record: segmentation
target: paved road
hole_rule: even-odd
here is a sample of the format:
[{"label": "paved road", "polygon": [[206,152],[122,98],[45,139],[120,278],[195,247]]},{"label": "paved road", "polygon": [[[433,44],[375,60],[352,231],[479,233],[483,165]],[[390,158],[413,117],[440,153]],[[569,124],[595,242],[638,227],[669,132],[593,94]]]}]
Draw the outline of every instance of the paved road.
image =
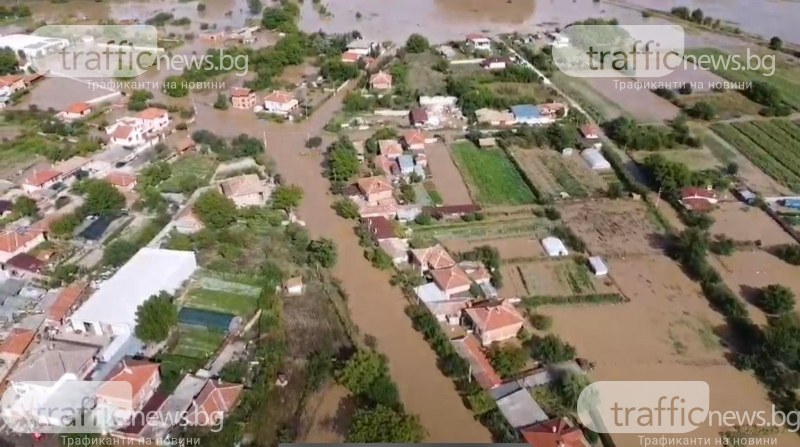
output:
[{"label": "paved road", "polygon": [[[198,108],[198,128],[205,128],[221,135],[231,136],[244,132],[260,137],[266,132],[267,152],[276,162],[278,171],[287,182],[302,186],[306,195],[297,213],[314,237],[324,236],[336,240],[339,251],[339,262],[332,272],[341,281],[348,295],[347,302],[352,319],[362,334],[375,337],[378,350],[387,357],[391,376],[397,384],[402,402],[409,413],[418,415],[428,434],[428,442],[490,442],[490,434],[473,416],[472,412],[464,406],[453,383],[439,371],[435,354],[412,325],[404,310],[407,302],[400,291],[389,284],[390,274],[376,269],[365,259],[354,232],[352,223],[337,216],[331,207],[335,198],[328,193],[329,183],[322,175],[323,159],[321,155],[305,155],[304,142],[309,135],[321,135],[324,126],[341,106],[346,89],[326,103],[307,120],[298,124],[275,124],[256,120],[251,113],[219,112],[207,107]],[[326,146],[334,137],[324,135]]]}]

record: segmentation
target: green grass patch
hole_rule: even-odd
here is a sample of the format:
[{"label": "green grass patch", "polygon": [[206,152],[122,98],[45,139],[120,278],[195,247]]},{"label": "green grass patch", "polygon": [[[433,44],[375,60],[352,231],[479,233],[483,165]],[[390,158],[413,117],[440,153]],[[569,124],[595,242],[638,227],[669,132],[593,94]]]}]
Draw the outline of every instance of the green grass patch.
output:
[{"label": "green grass patch", "polygon": [[197,154],[188,154],[180,158],[170,165],[172,173],[170,177],[160,185],[160,189],[165,192],[184,193],[188,193],[192,192],[201,186],[207,185],[211,179],[217,167],[217,161],[207,155]]},{"label": "green grass patch", "polygon": [[429,196],[431,200],[434,205],[439,205],[443,204],[443,199],[432,181],[424,181],[423,185]]},{"label": "green grass patch", "polygon": [[537,296],[522,298],[522,304],[527,308],[535,308],[540,306],[563,305],[573,305],[608,304],[614,304],[625,303],[630,300],[618,293],[611,293],[607,294],[596,294],[576,296]]},{"label": "green grass patch", "polygon": [[213,331],[207,328],[189,327],[181,327],[179,330],[177,343],[172,351],[172,354],[188,357],[201,359],[205,359],[211,356],[219,347],[225,338],[225,333]]},{"label": "green grass patch", "polygon": [[452,148],[455,160],[459,166],[461,172],[477,190],[477,198],[479,202],[487,204],[529,204],[535,202],[535,196],[513,164],[503,152],[495,149],[489,150],[479,149],[470,142],[457,142]]},{"label": "green grass patch", "polygon": [[[709,67],[712,72],[730,81],[737,82],[750,82],[755,80],[762,81],[775,87],[789,106],[796,110],[800,110],[800,76],[797,69],[790,68],[786,66],[777,65],[774,74],[767,76],[765,72],[761,71],[738,69],[733,69],[731,66],[726,69],[721,67],[717,68]],[[729,53],[713,48],[694,48],[685,50],[685,55],[693,57],[705,56],[720,60],[731,57]]]},{"label": "green grass patch", "polygon": [[223,291],[204,289],[195,289],[190,292],[187,299],[186,304],[189,307],[248,317],[254,313],[257,306],[256,298],[240,294]]},{"label": "green grass patch", "polygon": [[751,101],[739,92],[728,90],[721,92],[701,92],[688,96],[680,96],[680,103],[686,107],[690,107],[699,102],[704,102],[709,104],[716,110],[717,114],[715,120],[723,120],[752,115],[758,115],[763,106]]}]

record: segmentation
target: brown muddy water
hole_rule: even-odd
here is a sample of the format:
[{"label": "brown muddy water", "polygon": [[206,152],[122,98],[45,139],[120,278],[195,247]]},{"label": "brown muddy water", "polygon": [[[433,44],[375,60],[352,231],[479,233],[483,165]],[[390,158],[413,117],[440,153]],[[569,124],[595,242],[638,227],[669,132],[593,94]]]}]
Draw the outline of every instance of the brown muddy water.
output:
[{"label": "brown muddy water", "polygon": [[[320,15],[310,1],[304,2],[302,9],[301,27],[308,31],[346,32],[357,29],[367,36],[379,40],[403,41],[410,33],[421,33],[436,41],[462,37],[466,33],[484,30],[492,32],[527,31],[542,23],[557,23],[564,24],[590,17],[616,17],[623,23],[642,23],[640,13],[612,5],[588,0],[330,0],[321,2],[329,12],[329,16]],[[197,13],[197,1],[161,0],[117,1],[72,0],[61,5],[42,0],[25,2],[33,7],[36,19],[54,23],[70,18],[96,20],[105,18],[145,20],[160,11],[171,12],[176,18],[187,17],[195,23],[205,22],[221,28],[242,26],[250,16],[247,10],[246,0],[205,0],[206,12]],[[800,14],[800,2],[775,0],[622,0],[630,5],[666,10],[676,6],[702,9],[706,14],[735,25],[750,33],[779,36],[783,39],[800,43],[800,27],[795,26]],[[0,0],[0,3],[14,3],[10,0]]]}]

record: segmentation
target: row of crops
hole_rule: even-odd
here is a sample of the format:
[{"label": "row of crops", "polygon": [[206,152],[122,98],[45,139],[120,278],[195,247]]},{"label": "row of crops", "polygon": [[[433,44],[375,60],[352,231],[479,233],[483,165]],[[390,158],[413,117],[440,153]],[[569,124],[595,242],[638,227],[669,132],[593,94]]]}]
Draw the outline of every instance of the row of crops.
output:
[{"label": "row of crops", "polygon": [[768,121],[757,121],[726,124],[720,123],[712,125],[712,130],[734,146],[746,157],[765,173],[783,185],[795,192],[800,192],[800,127],[797,123],[786,120],[770,120]]}]

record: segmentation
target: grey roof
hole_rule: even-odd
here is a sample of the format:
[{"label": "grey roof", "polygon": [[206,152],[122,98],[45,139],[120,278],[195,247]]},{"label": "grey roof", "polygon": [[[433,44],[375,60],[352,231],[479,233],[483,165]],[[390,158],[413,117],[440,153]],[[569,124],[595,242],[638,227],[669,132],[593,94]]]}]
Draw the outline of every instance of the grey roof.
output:
[{"label": "grey roof", "polygon": [[24,281],[16,279],[10,278],[0,283],[0,298],[6,296],[12,296],[18,294],[24,285]]},{"label": "grey roof", "polygon": [[50,342],[42,345],[27,358],[20,363],[16,371],[11,377],[11,381],[57,381],[66,373],[77,373],[90,361],[99,350],[95,347],[86,345],[64,342]]},{"label": "grey roof", "polygon": [[[189,408],[193,401],[194,397],[198,395],[207,382],[208,378],[202,378],[192,375],[186,375],[181,381],[161,408],[160,413],[165,416],[164,421],[174,420],[178,422],[180,415]],[[171,414],[176,419],[169,419]]]},{"label": "grey roof", "polygon": [[377,43],[366,39],[356,39],[347,44],[347,49],[369,49]]},{"label": "grey roof", "polygon": [[405,170],[408,169],[413,169],[414,165],[414,161],[413,156],[406,154],[405,154],[398,157],[398,163],[401,169]]},{"label": "grey roof", "polygon": [[499,399],[496,402],[499,409],[513,428],[520,428],[540,422],[548,420],[548,417],[526,389],[522,389]]}]

